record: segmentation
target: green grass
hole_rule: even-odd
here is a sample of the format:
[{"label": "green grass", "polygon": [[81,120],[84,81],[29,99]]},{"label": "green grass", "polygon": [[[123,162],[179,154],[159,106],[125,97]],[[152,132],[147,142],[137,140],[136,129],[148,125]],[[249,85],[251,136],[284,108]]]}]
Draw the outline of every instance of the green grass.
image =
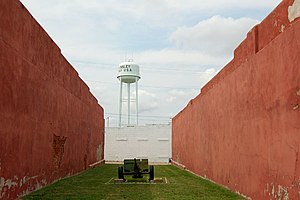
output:
[{"label": "green grass", "polygon": [[122,199],[139,200],[156,199],[160,200],[171,199],[177,200],[200,199],[210,200],[231,199],[244,199],[228,190],[196,176],[174,166],[155,166],[155,177],[159,178],[166,177],[169,183],[165,184],[105,184],[112,178],[117,178],[117,165],[104,165],[84,172],[77,176],[66,178],[22,198],[23,199],[30,199],[104,199],[108,200],[115,199]]}]

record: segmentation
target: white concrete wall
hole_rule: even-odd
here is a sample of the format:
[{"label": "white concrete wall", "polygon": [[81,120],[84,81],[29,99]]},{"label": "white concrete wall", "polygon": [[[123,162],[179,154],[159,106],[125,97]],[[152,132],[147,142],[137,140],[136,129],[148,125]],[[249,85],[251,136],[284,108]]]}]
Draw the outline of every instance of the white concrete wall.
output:
[{"label": "white concrete wall", "polygon": [[144,126],[131,127],[113,128],[106,128],[105,133],[105,142],[104,157],[105,161],[122,161],[127,158],[148,158],[150,162],[154,162],[167,163],[171,157],[171,125],[148,125]]}]

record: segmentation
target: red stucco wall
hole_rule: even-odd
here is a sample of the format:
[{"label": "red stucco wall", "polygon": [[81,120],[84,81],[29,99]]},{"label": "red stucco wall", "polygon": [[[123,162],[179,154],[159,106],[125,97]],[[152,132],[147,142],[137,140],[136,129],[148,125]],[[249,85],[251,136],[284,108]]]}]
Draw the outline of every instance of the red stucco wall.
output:
[{"label": "red stucco wall", "polygon": [[89,164],[96,162],[103,159],[104,125],[103,110],[84,82],[79,78],[78,74],[62,55],[60,50],[43,29],[18,0],[0,0],[0,7],[0,199],[12,199],[41,187],[63,177],[75,174],[87,168]]},{"label": "red stucco wall", "polygon": [[207,178],[254,199],[282,199],[287,196],[291,199],[300,199],[300,165],[299,161],[300,139],[300,24],[299,18],[291,22],[288,19],[288,7],[295,1],[291,0],[285,0],[260,24],[254,28],[248,33],[247,37],[235,51],[235,58],[218,73],[207,85],[203,87],[200,94],[194,99],[179,113],[173,119],[173,142],[172,146],[173,152],[172,159],[199,175]]}]

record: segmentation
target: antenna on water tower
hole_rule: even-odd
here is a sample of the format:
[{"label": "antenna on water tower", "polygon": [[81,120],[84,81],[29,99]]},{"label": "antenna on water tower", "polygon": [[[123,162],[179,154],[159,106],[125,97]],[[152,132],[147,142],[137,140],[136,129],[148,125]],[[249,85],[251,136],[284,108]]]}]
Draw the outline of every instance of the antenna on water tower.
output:
[{"label": "antenna on water tower", "polygon": [[[119,65],[119,69],[117,78],[120,80],[120,91],[119,110],[119,127],[121,127],[122,123],[122,106],[123,102],[127,102],[127,115],[128,113],[127,120],[127,124],[129,127],[130,123],[130,105],[131,101],[135,101],[136,103],[136,121],[138,126],[138,81],[141,77],[140,76],[139,69],[139,65],[138,65],[131,60],[128,61],[120,64]],[[131,100],[130,97],[130,84],[132,83],[136,83],[136,98]],[[123,98],[123,90],[122,92],[123,87],[123,83],[127,83],[127,99]]]}]

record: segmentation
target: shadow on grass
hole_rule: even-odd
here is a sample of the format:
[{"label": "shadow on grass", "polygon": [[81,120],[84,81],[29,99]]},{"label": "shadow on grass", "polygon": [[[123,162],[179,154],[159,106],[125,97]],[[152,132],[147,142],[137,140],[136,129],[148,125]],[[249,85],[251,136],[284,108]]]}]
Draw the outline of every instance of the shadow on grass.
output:
[{"label": "shadow on grass", "polygon": [[126,180],[123,182],[119,180],[121,179],[117,179],[114,177],[112,177],[109,181],[104,184],[167,184],[168,182],[166,177],[160,178],[155,178],[154,181],[149,181],[149,179],[147,177],[139,178],[126,177]]}]

